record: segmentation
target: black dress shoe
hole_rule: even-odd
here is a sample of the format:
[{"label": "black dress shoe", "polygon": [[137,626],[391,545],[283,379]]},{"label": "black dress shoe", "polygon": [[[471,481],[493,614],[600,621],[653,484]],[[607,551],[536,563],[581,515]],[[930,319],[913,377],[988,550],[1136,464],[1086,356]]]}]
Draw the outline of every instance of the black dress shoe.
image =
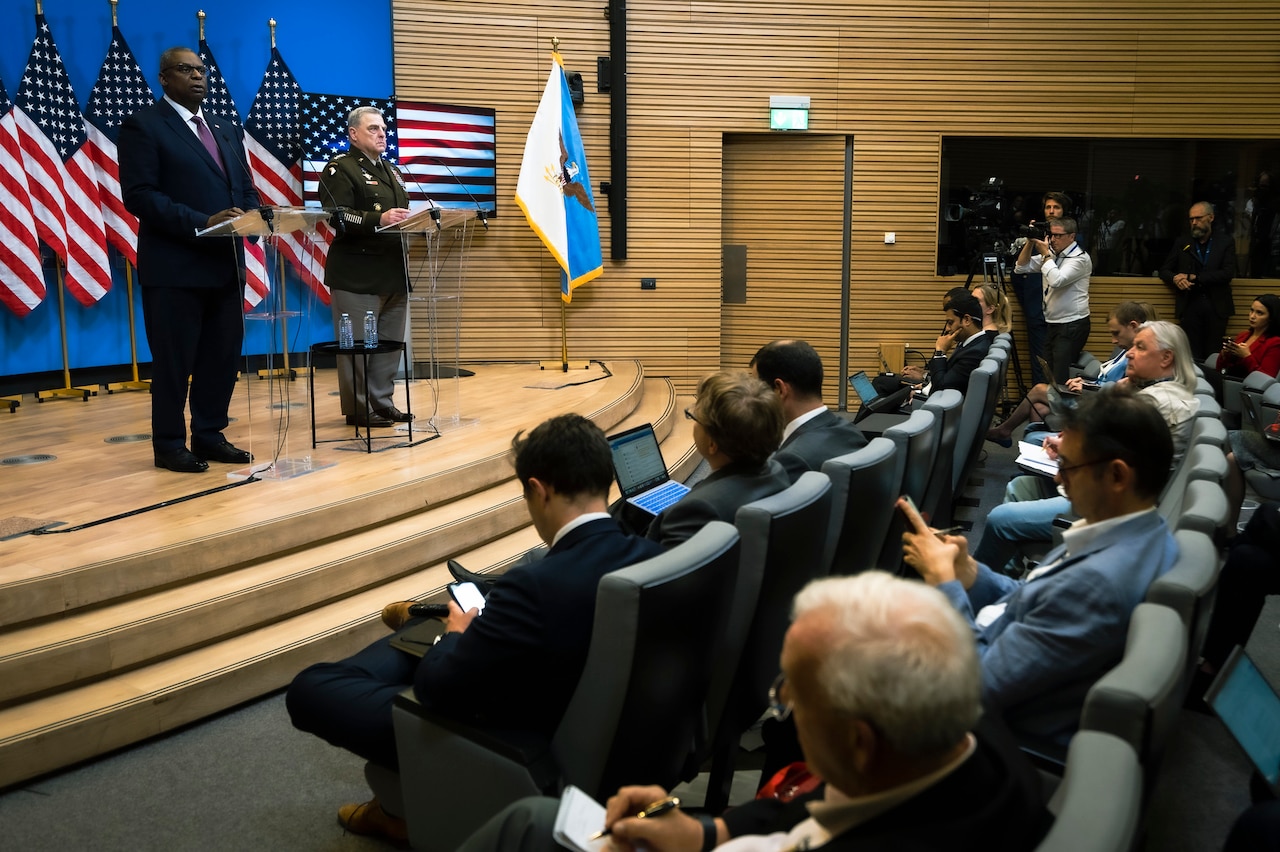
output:
[{"label": "black dress shoe", "polygon": [[198,457],[206,461],[214,461],[223,463],[246,464],[252,461],[252,454],[238,448],[225,440],[218,444],[212,445],[198,444],[192,441],[192,452]]},{"label": "black dress shoe", "polygon": [[414,415],[402,412],[397,408],[393,406],[387,408],[375,409],[373,415],[395,422],[409,422],[415,419]]},{"label": "black dress shoe", "polygon": [[154,454],[154,463],[156,467],[176,472],[195,473],[208,471],[208,464],[190,451],[185,447],[177,450],[166,452],[156,450]]},{"label": "black dress shoe", "polygon": [[496,576],[489,574],[479,574],[465,569],[461,564],[454,560],[447,560],[447,567],[452,576],[459,582],[470,582],[479,585],[482,589],[492,585],[496,580]]},{"label": "black dress shoe", "polygon": [[380,416],[376,412],[369,417],[367,421],[363,415],[346,415],[346,421],[347,425],[354,426],[359,426],[367,428],[378,428],[389,427],[395,424],[393,421]]}]

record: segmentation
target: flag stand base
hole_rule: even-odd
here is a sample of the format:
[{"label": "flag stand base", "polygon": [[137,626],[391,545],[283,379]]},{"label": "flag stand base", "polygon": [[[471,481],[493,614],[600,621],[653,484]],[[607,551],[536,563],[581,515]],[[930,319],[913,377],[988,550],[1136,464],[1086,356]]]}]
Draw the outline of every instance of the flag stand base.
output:
[{"label": "flag stand base", "polygon": [[7,404],[11,414],[18,407],[21,405],[21,396],[5,396],[0,398],[0,404]]},{"label": "flag stand base", "polygon": [[117,391],[149,391],[151,386],[150,380],[133,380],[106,384],[105,388],[108,394],[112,394]]},{"label": "flag stand base", "polygon": [[91,395],[96,395],[97,391],[96,387],[73,387],[72,386],[36,392],[36,397],[38,402],[42,402],[46,399],[53,398],[74,398],[78,397],[87,402]]},{"label": "flag stand base", "polygon": [[590,360],[578,361],[554,360],[544,360],[539,362],[541,370],[554,370],[567,372],[571,369],[588,369],[590,366]]}]

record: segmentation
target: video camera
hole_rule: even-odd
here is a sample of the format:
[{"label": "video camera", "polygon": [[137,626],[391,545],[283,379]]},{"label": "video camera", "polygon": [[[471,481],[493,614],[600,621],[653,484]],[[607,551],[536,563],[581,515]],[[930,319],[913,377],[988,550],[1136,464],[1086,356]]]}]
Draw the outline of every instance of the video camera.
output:
[{"label": "video camera", "polygon": [[975,222],[991,226],[1000,224],[1003,180],[992,176],[981,188],[972,192],[967,199],[968,205],[960,204],[949,204],[944,207],[944,219],[950,222],[971,221],[970,228]]},{"label": "video camera", "polygon": [[1018,236],[1026,238],[1042,240],[1047,238],[1049,223],[1044,221],[1036,221],[1026,225],[1020,226],[1018,230]]}]

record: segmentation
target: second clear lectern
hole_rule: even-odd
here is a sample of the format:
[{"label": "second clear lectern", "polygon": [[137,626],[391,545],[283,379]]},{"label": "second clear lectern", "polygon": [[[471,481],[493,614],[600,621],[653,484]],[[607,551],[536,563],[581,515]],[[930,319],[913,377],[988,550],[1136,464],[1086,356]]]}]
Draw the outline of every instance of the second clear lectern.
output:
[{"label": "second clear lectern", "polygon": [[485,211],[474,208],[447,208],[432,206],[415,213],[401,222],[378,230],[397,232],[401,235],[410,292],[411,314],[413,303],[425,304],[428,322],[428,342],[427,363],[435,399],[434,412],[428,424],[438,433],[478,423],[475,418],[463,418],[461,414],[460,383],[460,345],[462,304],[470,245],[476,232],[485,223]]}]

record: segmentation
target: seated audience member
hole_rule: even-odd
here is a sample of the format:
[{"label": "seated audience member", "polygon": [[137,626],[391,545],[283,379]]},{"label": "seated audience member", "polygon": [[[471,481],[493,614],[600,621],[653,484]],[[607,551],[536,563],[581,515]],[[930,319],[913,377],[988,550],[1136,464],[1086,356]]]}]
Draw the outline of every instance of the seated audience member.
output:
[{"label": "seated audience member", "polygon": [[1233,340],[1224,340],[1216,367],[1225,375],[1242,378],[1257,370],[1273,377],[1280,373],[1280,298],[1273,294],[1264,294],[1255,298],[1251,305],[1248,318],[1248,327]]},{"label": "seated audience member", "polygon": [[786,422],[781,445],[772,458],[783,466],[792,483],[808,470],[819,471],[826,460],[858,450],[868,443],[862,431],[845,418],[828,410],[822,399],[823,367],[819,354],[806,342],[799,340],[778,340],[765,345],[754,356],[750,365],[757,377],[776,392],[781,401]]},{"label": "seated audience member", "polygon": [[[1154,312],[1146,303],[1128,301],[1117,307],[1108,317],[1108,326],[1114,349],[1111,358],[1102,364],[1096,382],[1100,385],[1117,381],[1125,376],[1128,349],[1132,347],[1134,337],[1142,323],[1156,319]],[[1050,413],[1049,384],[1042,383],[1034,386],[1003,422],[987,431],[986,439],[1005,447],[1011,446],[1013,429],[1035,417],[1035,421],[1044,422]],[[1084,392],[1084,380],[1079,377],[1072,377],[1065,383],[1068,388],[1077,393]]]},{"label": "seated audience member", "polygon": [[[544,558],[515,567],[493,582],[482,614],[450,603],[444,633],[422,659],[393,647],[389,635],[342,662],[316,664],[299,673],[288,689],[286,705],[294,725],[386,768],[398,767],[391,713],[393,698],[410,684],[425,707],[500,731],[549,740],[578,682],[590,644],[598,582],[605,574],[664,552],[656,543],[624,534],[605,511],[612,472],[609,447],[603,432],[587,418],[572,414],[555,417],[513,440],[514,465],[534,528],[550,547]],[[379,835],[402,843],[406,836],[403,820],[377,800],[339,808],[339,823],[354,833]]]},{"label": "seated audience member", "polygon": [[[1127,354],[1126,377],[1113,385],[1119,388],[1140,388],[1138,394],[1152,401],[1164,419],[1174,444],[1174,463],[1180,460],[1186,449],[1199,404],[1194,395],[1196,376],[1184,332],[1173,323],[1158,321],[1143,324],[1135,335],[1134,344]],[[1006,489],[1005,502],[993,509],[988,515],[981,540],[974,554],[979,561],[1000,569],[1012,558],[1019,542],[1051,540],[1053,518],[1070,510],[1069,500],[1058,494],[1051,480],[1042,476],[1016,476]],[[1052,436],[1043,443],[1052,458],[1057,452],[1058,440]]]},{"label": "seated audience member", "polygon": [[669,548],[689,539],[712,519],[733,524],[737,510],[745,504],[778,493],[790,485],[786,471],[771,457],[781,443],[784,421],[782,400],[763,382],[746,372],[720,371],[701,381],[694,404],[684,412],[694,422],[693,435],[697,450],[713,472],[693,486],[687,494],[656,517],[637,518],[641,510],[624,502],[614,507],[614,517],[622,517],[624,525]]},{"label": "seated audience member", "polygon": [[[949,300],[944,308],[945,331],[937,338],[933,355],[926,367],[911,365],[904,367],[902,373],[904,379],[912,383],[926,382],[925,386],[917,395],[924,396],[939,390],[954,388],[964,393],[967,389],[970,375],[988,353],[997,332],[983,330],[983,310],[979,301],[970,294],[962,293]],[[947,352],[955,349],[948,358]]]},{"label": "seated audience member", "polygon": [[[943,596],[921,584],[873,571],[855,576],[816,580],[799,593],[781,654],[781,672],[770,712],[794,718],[808,769],[826,785],[792,800],[758,799],[731,809],[723,817],[695,817],[678,809],[654,820],[633,818],[642,808],[667,795],[660,787],[625,787],[607,801],[606,822],[616,847],[664,852],[806,849],[843,850],[1031,850],[1052,822],[1039,797],[1037,776],[997,724],[979,720],[980,673],[971,634]],[[551,834],[558,802],[554,798],[519,801],[498,815],[462,846],[463,852],[556,850]]]},{"label": "seated audience member", "polygon": [[1000,286],[990,283],[983,283],[973,287],[971,293],[979,302],[982,308],[983,317],[982,330],[987,331],[993,331],[998,334],[1011,331],[1011,310],[1009,300]]},{"label": "seated audience member", "polygon": [[982,664],[983,706],[987,712],[1002,715],[1012,731],[1065,744],[1077,728],[1085,694],[1095,681],[1122,659],[1131,612],[1143,599],[1151,582],[1174,565],[1178,548],[1155,503],[1169,476],[1174,444],[1162,416],[1149,398],[1129,392],[1115,391],[1090,396],[1064,415],[1057,477],[1080,518],[1065,533],[1062,541],[1023,582],[1002,575],[969,556],[964,537],[936,534],[900,500],[912,523],[904,537],[904,558],[928,583],[941,589],[973,627]]}]

